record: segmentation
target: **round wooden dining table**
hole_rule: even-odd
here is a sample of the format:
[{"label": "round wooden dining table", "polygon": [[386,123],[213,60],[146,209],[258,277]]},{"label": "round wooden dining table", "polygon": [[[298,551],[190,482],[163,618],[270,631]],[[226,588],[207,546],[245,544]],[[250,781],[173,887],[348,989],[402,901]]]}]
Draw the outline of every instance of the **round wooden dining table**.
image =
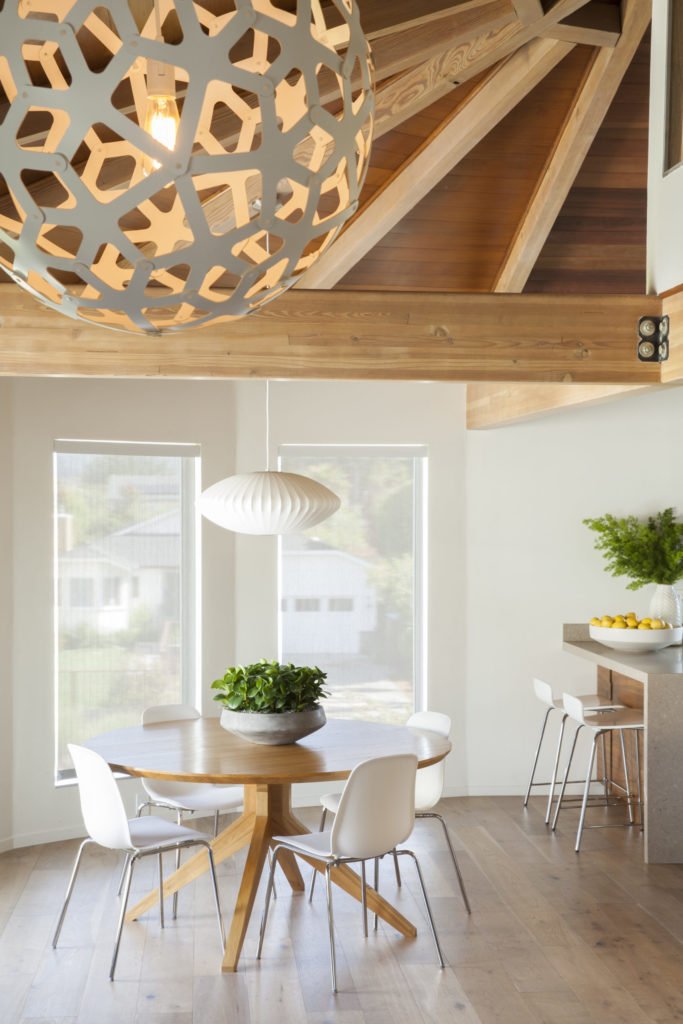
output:
[{"label": "round wooden dining table", "polygon": [[[414,752],[421,768],[444,759],[452,747],[447,737],[424,730],[357,720],[331,719],[322,729],[293,745],[271,746],[250,743],[221,728],[218,718],[202,718],[119,729],[92,738],[86,745],[103,756],[112,769],[132,776],[181,781],[244,785],[244,806],[241,815],[212,840],[213,855],[217,863],[249,847],[225,948],[222,969],[233,972],[237,967],[263,868],[274,836],[306,834],[309,830],[291,811],[291,785],[297,783],[344,780],[357,764],[372,757]],[[163,882],[163,894],[169,896],[208,870],[208,859],[202,851],[189,859]],[[416,927],[380,895],[368,887],[367,906],[405,936],[415,936]],[[333,881],[356,899],[361,900],[360,877],[346,865],[333,870]],[[294,855],[283,851],[279,862],[293,891],[304,891],[305,886]],[[127,914],[127,920],[135,920],[159,900],[157,889],[138,902]],[[315,869],[324,871],[323,863],[306,858]]]}]

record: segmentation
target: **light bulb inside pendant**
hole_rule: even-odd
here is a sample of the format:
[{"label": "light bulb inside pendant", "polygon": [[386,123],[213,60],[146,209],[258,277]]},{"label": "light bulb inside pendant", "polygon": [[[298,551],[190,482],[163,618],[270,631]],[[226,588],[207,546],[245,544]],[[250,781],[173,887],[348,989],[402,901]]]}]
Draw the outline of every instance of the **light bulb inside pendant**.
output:
[{"label": "light bulb inside pendant", "polygon": [[[150,59],[147,71],[147,85],[148,95],[143,126],[150,136],[170,151],[174,150],[176,145],[180,117],[176,101],[175,78],[171,66]],[[161,166],[159,161],[147,154],[143,159],[143,174],[148,175]]]}]

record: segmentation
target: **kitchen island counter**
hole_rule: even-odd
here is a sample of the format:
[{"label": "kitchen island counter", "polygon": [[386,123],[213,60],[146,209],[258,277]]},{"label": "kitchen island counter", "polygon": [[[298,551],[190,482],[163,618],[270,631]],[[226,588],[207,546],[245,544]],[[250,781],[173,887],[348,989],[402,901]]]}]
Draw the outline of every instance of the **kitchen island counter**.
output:
[{"label": "kitchen island counter", "polygon": [[567,624],[563,628],[563,651],[595,663],[598,673],[598,690],[602,695],[635,706],[643,705],[645,722],[643,771],[645,811],[645,859],[650,863],[683,863],[683,677],[683,646],[671,646],[660,651],[638,654],[613,650],[591,640],[588,625]]}]

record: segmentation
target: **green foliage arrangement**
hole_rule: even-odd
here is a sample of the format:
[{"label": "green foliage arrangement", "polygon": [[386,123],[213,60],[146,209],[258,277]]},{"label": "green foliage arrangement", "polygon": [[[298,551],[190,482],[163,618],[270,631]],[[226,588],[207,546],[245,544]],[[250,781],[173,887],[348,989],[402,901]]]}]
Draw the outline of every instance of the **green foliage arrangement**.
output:
[{"label": "green foliage arrangement", "polygon": [[627,576],[632,578],[626,589],[635,590],[649,583],[672,585],[683,576],[683,523],[677,521],[673,508],[668,508],[642,521],[634,516],[617,518],[610,514],[597,518],[583,519],[584,524],[599,535],[594,547],[605,556],[608,571],[614,576]]},{"label": "green foliage arrangement", "polygon": [[212,682],[212,688],[218,691],[213,699],[233,711],[252,712],[268,714],[310,710],[317,706],[322,698],[329,696],[323,687],[326,674],[317,667],[297,666],[264,659],[251,665],[229,667],[223,678]]}]

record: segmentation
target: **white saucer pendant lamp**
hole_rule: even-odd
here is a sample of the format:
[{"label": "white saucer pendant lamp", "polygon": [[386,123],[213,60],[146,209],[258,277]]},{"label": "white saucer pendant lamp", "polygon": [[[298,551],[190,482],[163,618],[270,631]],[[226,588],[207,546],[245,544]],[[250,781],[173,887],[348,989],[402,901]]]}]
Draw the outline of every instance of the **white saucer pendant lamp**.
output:
[{"label": "white saucer pendant lamp", "polygon": [[311,478],[298,474],[270,470],[269,385],[266,381],[266,416],[265,431],[266,471],[233,475],[217,482],[204,491],[199,500],[199,510],[204,517],[222,527],[239,533],[259,535],[275,535],[301,532],[325,520],[338,510],[341,503],[339,497],[323,484]]},{"label": "white saucer pendant lamp", "polygon": [[369,160],[373,110],[372,65],[354,0],[143,0],[13,0],[0,5],[0,267],[39,301],[71,317],[111,328],[140,333],[172,332],[247,315],[286,290],[320,257],[356,208]]},{"label": "white saucer pendant lamp", "polygon": [[268,535],[300,532],[319,523],[333,514],[340,506],[340,499],[324,485],[310,478],[297,474],[272,471],[264,471],[231,476],[209,487],[200,498],[200,510],[204,516],[218,525],[238,533]]}]

